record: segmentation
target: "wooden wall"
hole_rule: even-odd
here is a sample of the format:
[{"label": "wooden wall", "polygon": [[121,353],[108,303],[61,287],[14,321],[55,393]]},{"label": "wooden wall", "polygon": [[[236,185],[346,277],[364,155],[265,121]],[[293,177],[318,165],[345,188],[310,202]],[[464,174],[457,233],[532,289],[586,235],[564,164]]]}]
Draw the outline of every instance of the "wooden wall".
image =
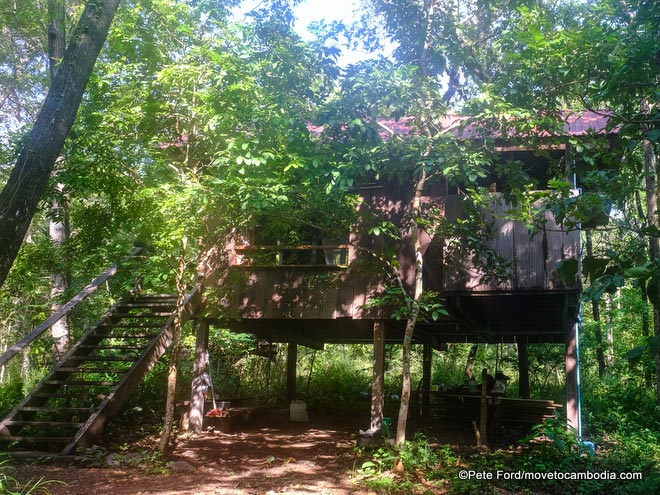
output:
[{"label": "wooden wall", "polygon": [[[579,231],[564,231],[555,221],[551,211],[545,211],[545,225],[539,229],[531,230],[524,224],[505,219],[506,213],[511,207],[503,202],[500,195],[494,194],[489,208],[492,213],[482,212],[482,217],[490,225],[493,237],[484,244],[490,248],[508,264],[508,278],[502,281],[484,280],[484,272],[475,266],[471,254],[464,251],[462,258],[446,258],[442,276],[442,287],[445,292],[460,292],[549,290],[548,291],[577,289],[580,285],[577,278],[567,287],[559,279],[555,265],[560,261],[567,258],[579,259],[580,243]],[[461,196],[450,196],[443,199],[445,207],[445,215],[450,221],[462,217]]]},{"label": "wooden wall", "polygon": [[367,301],[381,290],[380,278],[360,269],[360,263],[354,263],[350,268],[323,266],[235,266],[218,287],[219,295],[218,307],[223,309],[225,316],[253,319],[265,318],[270,319],[288,318],[301,319],[375,318],[381,313],[375,308],[364,308]]},{"label": "wooden wall", "polygon": [[[365,307],[371,298],[381,291],[384,283],[383,274],[366,251],[355,248],[354,244],[377,250],[386,241],[367,235],[364,227],[352,235],[348,266],[315,265],[287,266],[251,264],[236,254],[234,246],[229,247],[228,252],[231,268],[218,284],[216,307],[231,317],[249,318],[290,319],[387,318],[387,310]],[[525,225],[501,218],[509,207],[501,201],[500,195],[492,194],[492,213],[482,212],[483,218],[492,226],[493,237],[485,243],[510,264],[509,275],[505,281],[484,281],[482,271],[475,267],[471,254],[459,247],[450,258],[444,248],[447,239],[433,238],[425,232],[422,237],[425,255],[425,288],[443,293],[523,293],[527,291],[577,291],[579,280],[567,287],[560,282],[554,265],[560,260],[579,256],[579,232],[564,232],[555,222],[550,211],[545,214],[545,228],[531,234]],[[364,191],[360,215],[364,221],[369,211],[383,215],[395,223],[402,220],[410,203],[410,188],[398,186],[374,188]],[[428,197],[424,201],[434,202],[443,208],[446,219],[450,222],[462,217],[464,196]],[[398,248],[400,270],[405,283],[412,283],[413,258],[410,239],[405,235]]]}]

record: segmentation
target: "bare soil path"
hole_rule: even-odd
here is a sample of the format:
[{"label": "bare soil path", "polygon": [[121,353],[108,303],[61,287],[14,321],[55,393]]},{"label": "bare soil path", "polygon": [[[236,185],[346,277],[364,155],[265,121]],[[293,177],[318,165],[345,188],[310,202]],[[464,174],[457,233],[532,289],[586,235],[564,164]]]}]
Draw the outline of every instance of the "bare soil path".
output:
[{"label": "bare soil path", "polygon": [[167,474],[147,474],[142,466],[83,467],[76,465],[67,466],[54,464],[17,466],[20,479],[39,478],[62,480],[66,485],[51,485],[52,495],[168,495],[172,494],[201,495],[270,495],[277,494],[300,495],[320,494],[327,495],[369,495],[369,492],[358,487],[352,482],[350,473],[354,460],[351,450],[355,442],[352,434],[358,427],[344,419],[314,418],[308,423],[292,423],[273,417],[271,422],[265,417],[258,423],[235,433],[208,432],[188,438],[179,438],[176,447],[169,458],[174,464]]}]

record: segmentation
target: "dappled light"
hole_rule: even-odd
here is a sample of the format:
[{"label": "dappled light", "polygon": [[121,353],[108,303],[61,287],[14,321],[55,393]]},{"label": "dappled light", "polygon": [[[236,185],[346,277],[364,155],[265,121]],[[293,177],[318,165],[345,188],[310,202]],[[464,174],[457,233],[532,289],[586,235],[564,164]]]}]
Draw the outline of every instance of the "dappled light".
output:
[{"label": "dappled light", "polygon": [[[352,421],[348,420],[335,421],[324,418],[309,424],[292,424],[282,421],[281,416],[263,419],[264,427],[254,427],[235,433],[207,431],[200,435],[180,438],[170,460],[177,466],[183,466],[182,471],[172,468],[170,474],[148,475],[129,469],[122,471],[115,468],[82,468],[70,469],[54,466],[43,466],[40,475],[65,480],[69,486],[52,488],[53,495],[89,495],[89,482],[94,481],[96,495],[171,495],[175,494],[224,495],[283,493],[298,495],[318,494],[333,495],[366,494],[367,492],[354,485],[349,474],[353,462],[350,450],[354,445]],[[27,467],[22,473],[26,477],[31,471]]]}]

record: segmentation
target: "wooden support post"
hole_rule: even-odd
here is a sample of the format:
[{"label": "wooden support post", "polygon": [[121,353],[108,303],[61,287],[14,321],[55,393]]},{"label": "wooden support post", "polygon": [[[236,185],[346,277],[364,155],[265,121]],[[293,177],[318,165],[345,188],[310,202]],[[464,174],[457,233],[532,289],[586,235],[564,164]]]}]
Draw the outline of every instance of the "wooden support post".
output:
[{"label": "wooden support post", "polygon": [[482,371],[481,378],[482,383],[481,392],[480,424],[480,429],[478,437],[477,436],[479,446],[487,444],[487,425],[488,417],[487,394],[487,369],[484,368]]},{"label": "wooden support post", "polygon": [[206,376],[206,369],[208,362],[208,351],[209,325],[207,320],[202,319],[197,321],[196,330],[195,355],[193,367],[193,377],[191,389],[191,394],[187,426],[185,420],[181,422],[183,429],[191,431],[195,433],[201,433],[203,426],[205,399],[204,393],[207,389],[209,384]]},{"label": "wooden support post", "polygon": [[370,431],[380,431],[382,428],[382,424],[384,404],[384,362],[385,340],[385,326],[383,321],[375,321],[373,327],[373,360],[371,402],[371,414]]},{"label": "wooden support post", "polygon": [[576,338],[577,324],[573,324],[566,336],[565,355],[566,389],[566,408],[567,426],[579,431],[578,398],[577,353],[577,343]]},{"label": "wooden support post", "polygon": [[518,354],[519,382],[519,398],[526,399],[530,399],[529,367],[528,350],[528,344],[525,342],[520,342],[517,344]]},{"label": "wooden support post", "polygon": [[287,403],[289,404],[296,399],[296,390],[297,368],[297,358],[298,350],[296,342],[289,342],[287,348]]},{"label": "wooden support post", "polygon": [[424,343],[423,346],[422,393],[422,417],[427,419],[430,415],[430,402],[432,363],[433,349],[430,343]]}]

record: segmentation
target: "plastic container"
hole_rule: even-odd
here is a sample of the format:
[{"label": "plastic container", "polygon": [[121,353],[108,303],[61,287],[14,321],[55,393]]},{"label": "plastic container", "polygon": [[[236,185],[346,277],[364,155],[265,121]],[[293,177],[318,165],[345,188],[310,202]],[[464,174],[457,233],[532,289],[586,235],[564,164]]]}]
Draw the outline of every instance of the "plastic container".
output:
[{"label": "plastic container", "polygon": [[306,404],[301,400],[293,400],[290,405],[290,421],[295,422],[307,422],[309,421],[306,408]]}]

